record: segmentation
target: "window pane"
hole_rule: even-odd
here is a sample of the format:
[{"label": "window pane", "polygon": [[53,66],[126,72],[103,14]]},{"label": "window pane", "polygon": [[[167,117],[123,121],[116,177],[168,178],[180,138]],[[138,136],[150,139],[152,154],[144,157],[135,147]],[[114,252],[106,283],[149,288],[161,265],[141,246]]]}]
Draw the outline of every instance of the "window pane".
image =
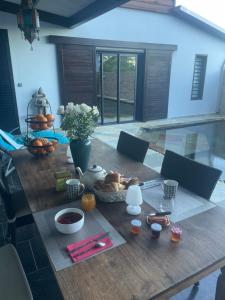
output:
[{"label": "window pane", "polygon": [[191,96],[192,100],[200,100],[203,98],[203,94],[205,77],[207,60],[207,56],[203,55],[196,55],[195,59],[194,70],[192,88],[192,94]]},{"label": "window pane", "polygon": [[136,55],[121,55],[120,58],[120,121],[130,121],[134,120],[135,103],[136,95],[136,77],[137,59]]},{"label": "window pane", "polygon": [[117,55],[112,54],[108,55],[104,54],[103,57],[103,93],[104,101],[103,105],[104,119],[104,123],[115,122],[117,121]]},{"label": "window pane", "polygon": [[98,123],[102,122],[101,121],[101,115],[102,113],[101,106],[102,108],[101,103],[101,56],[98,52],[96,55],[96,73],[97,89],[97,105],[99,112]]}]

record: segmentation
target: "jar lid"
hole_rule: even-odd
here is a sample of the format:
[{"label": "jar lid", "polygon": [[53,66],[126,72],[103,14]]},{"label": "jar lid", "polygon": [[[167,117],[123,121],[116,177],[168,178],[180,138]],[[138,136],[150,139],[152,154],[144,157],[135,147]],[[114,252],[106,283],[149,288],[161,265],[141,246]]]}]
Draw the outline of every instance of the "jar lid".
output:
[{"label": "jar lid", "polygon": [[141,227],[142,223],[141,221],[137,219],[133,219],[131,222],[131,225],[137,227]]},{"label": "jar lid", "polygon": [[102,167],[95,164],[90,168],[87,170],[94,173],[100,172],[104,169]]},{"label": "jar lid", "polygon": [[173,226],[171,229],[171,232],[177,234],[182,234],[182,229],[181,228],[177,226]]},{"label": "jar lid", "polygon": [[159,233],[162,229],[162,226],[161,225],[157,223],[153,223],[152,225],[151,223],[151,229],[154,231],[159,231]]}]

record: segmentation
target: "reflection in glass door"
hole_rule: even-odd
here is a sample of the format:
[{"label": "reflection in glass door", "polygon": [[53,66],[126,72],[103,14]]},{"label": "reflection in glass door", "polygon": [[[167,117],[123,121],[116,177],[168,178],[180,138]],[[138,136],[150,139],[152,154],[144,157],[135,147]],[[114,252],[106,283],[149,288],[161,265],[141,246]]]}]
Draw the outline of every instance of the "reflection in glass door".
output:
[{"label": "reflection in glass door", "polygon": [[137,69],[137,55],[133,54],[118,53],[112,52],[97,52],[96,57],[97,86],[97,101],[101,116],[100,120],[101,124],[126,122],[134,120],[135,116],[136,85]]}]

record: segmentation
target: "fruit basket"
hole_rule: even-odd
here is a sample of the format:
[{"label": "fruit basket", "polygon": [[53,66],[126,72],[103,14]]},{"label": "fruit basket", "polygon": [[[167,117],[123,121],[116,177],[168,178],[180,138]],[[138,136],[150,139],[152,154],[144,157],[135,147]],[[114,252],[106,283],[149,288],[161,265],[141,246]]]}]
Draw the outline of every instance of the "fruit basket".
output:
[{"label": "fruit basket", "polygon": [[33,139],[28,139],[25,141],[25,145],[30,153],[36,157],[41,157],[46,156],[50,154],[55,151],[57,143],[57,139],[55,138],[35,138]]},{"label": "fruit basket", "polygon": [[25,120],[31,129],[35,131],[38,130],[44,130],[49,129],[53,127],[54,120],[54,116],[50,113],[45,115],[43,114],[39,114],[31,116],[28,116]]},{"label": "fruit basket", "polygon": [[40,131],[45,130],[52,128],[55,133],[54,126],[54,121],[55,119],[53,114],[52,113],[51,105],[50,104],[41,88],[39,88],[39,90],[32,95],[32,99],[29,102],[27,106],[27,116],[25,120],[27,124],[27,134],[29,129],[36,131]]},{"label": "fruit basket", "polygon": [[100,201],[110,203],[120,202],[124,202],[126,198],[127,190],[120,191],[114,192],[106,192],[98,190],[94,188],[93,189],[94,193]]}]

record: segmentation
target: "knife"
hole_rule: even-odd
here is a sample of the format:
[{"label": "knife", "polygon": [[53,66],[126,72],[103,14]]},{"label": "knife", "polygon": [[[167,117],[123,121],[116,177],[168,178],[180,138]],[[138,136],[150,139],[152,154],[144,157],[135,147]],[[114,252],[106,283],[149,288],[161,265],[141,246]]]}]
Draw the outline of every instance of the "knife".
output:
[{"label": "knife", "polygon": [[104,238],[110,234],[110,232],[106,232],[104,233],[98,237],[94,239],[92,239],[88,241],[80,246],[74,248],[70,251],[68,252],[71,253],[76,252],[78,250],[82,248],[87,245],[91,244],[92,242],[96,242],[103,239]]},{"label": "knife", "polygon": [[164,216],[172,214],[171,213],[171,211],[165,211],[161,212],[156,212],[148,214],[148,216]]},{"label": "knife", "polygon": [[138,185],[141,187],[141,189],[145,189],[161,185],[162,179],[153,179],[153,180],[142,182]]}]

